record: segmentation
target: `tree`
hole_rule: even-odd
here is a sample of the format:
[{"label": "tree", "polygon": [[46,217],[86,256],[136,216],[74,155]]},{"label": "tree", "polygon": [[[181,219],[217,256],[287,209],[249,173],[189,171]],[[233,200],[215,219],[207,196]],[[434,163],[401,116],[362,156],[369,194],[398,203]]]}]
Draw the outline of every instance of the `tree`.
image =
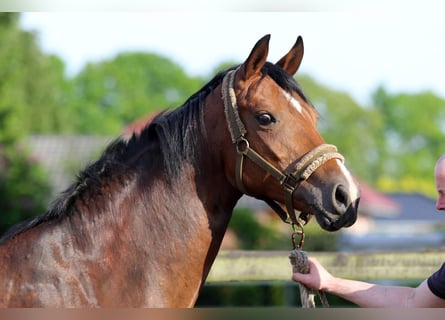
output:
[{"label": "tree", "polygon": [[26,151],[24,147],[17,144],[9,145],[5,145],[0,142],[0,235],[8,228],[14,224],[25,219],[45,212],[48,198],[51,189],[44,170],[41,166],[32,159]]},{"label": "tree", "polygon": [[438,158],[444,151],[443,145],[445,140],[445,100],[430,92],[422,92],[411,94],[405,93],[389,94],[383,87],[379,87],[373,94],[374,107],[385,120],[381,130],[377,133],[379,144],[377,150],[380,161],[378,170],[380,174],[379,185],[382,189],[389,190],[421,191],[432,196],[436,196],[432,178],[435,164]]},{"label": "tree", "polygon": [[0,112],[7,114],[7,118],[4,119],[4,125],[8,127],[8,131],[16,137],[24,136],[30,132],[36,133],[47,132],[60,132],[69,131],[69,110],[63,107],[63,101],[66,83],[64,76],[64,63],[56,57],[43,54],[37,44],[35,33],[20,30],[18,22],[19,14],[15,13],[0,13],[0,37],[2,41],[0,48]]},{"label": "tree", "polygon": [[124,126],[142,116],[157,110],[176,107],[183,103],[191,94],[198,90],[203,83],[202,79],[188,77],[180,67],[168,59],[155,54],[147,53],[121,53],[111,60],[88,65],[75,77],[71,103],[73,110],[77,115],[76,127],[78,132],[87,133],[115,134],[120,132]]},{"label": "tree", "polygon": [[36,126],[44,116],[51,118],[51,115],[32,114],[34,103],[45,87],[39,87],[37,79],[44,81],[45,75],[39,77],[32,66],[38,66],[40,62],[34,60],[43,59],[33,43],[34,39],[32,34],[20,31],[18,27],[19,14],[15,13],[0,13],[0,37],[2,41],[0,48],[0,232],[4,231],[9,226],[23,219],[40,213],[44,210],[49,192],[49,185],[42,168],[31,159],[23,144],[23,139],[31,130],[34,121]]}]

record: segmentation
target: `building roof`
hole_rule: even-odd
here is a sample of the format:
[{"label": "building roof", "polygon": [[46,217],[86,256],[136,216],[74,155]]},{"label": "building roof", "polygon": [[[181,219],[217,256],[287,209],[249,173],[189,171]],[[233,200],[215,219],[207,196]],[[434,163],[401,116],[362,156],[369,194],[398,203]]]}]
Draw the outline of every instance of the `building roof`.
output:
[{"label": "building roof", "polygon": [[420,221],[437,222],[445,222],[445,212],[441,212],[436,209],[435,206],[436,201],[433,199],[421,194],[417,193],[389,193],[386,195],[398,204],[400,211],[398,215],[391,217],[378,217],[384,220],[394,220],[403,221],[401,220],[411,221],[416,220]]},{"label": "building roof", "polygon": [[424,250],[430,248],[444,247],[445,241],[445,234],[443,230],[443,225],[445,222],[445,213],[435,210],[435,200],[417,193],[390,193],[385,196],[387,196],[397,203],[400,209],[399,214],[392,216],[375,216],[367,226],[364,232],[350,232],[346,229],[341,234],[339,244],[342,250],[370,250],[374,251],[403,250]]},{"label": "building roof", "polygon": [[376,190],[368,185],[362,181],[358,180],[361,196],[359,207],[360,212],[375,217],[391,217],[395,216],[399,214],[401,209],[399,203],[392,198],[385,194]]},{"label": "building roof", "polygon": [[47,171],[53,191],[53,196],[66,189],[70,184],[74,182],[76,175],[90,162],[97,159],[108,143],[112,141],[114,137],[102,136],[72,136],[50,135],[33,135],[28,137],[26,141],[31,150],[31,156],[43,165]]}]

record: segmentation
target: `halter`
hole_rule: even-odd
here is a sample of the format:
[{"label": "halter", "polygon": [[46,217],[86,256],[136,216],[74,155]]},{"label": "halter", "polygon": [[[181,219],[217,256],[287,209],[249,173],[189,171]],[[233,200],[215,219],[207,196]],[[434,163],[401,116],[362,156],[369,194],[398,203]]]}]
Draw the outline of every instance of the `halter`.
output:
[{"label": "halter", "polygon": [[[222,97],[224,102],[225,114],[232,141],[236,148],[237,153],[236,164],[236,183],[239,190],[245,194],[249,194],[248,193],[243,183],[243,167],[244,155],[248,158],[277,179],[284,190],[285,194],[285,204],[287,211],[286,213],[279,204],[273,200],[268,198],[259,198],[267,203],[280,217],[285,222],[301,228],[307,223],[309,219],[307,215],[298,211],[298,218],[292,202],[293,194],[302,181],[307,180],[314,171],[329,160],[334,159],[344,160],[343,156],[337,152],[337,148],[333,145],[327,144],[322,144],[316,147],[303,156],[296,164],[292,173],[285,173],[279,170],[251,148],[247,139],[245,136],[247,131],[239,115],[234,86],[236,70],[228,71],[223,80],[222,87]],[[294,232],[300,234],[301,238],[299,246],[301,247],[304,240],[304,233]]]}]

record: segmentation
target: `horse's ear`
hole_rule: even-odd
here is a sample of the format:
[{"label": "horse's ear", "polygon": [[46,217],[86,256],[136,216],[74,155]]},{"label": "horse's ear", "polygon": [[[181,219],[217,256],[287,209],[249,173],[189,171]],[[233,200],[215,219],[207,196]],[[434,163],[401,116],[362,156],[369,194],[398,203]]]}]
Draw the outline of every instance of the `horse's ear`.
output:
[{"label": "horse's ear", "polygon": [[244,80],[248,79],[255,74],[261,71],[262,68],[266,62],[267,58],[269,45],[270,35],[266,35],[259,40],[254,47],[246,61],[243,64],[241,68],[243,75]]},{"label": "horse's ear", "polygon": [[280,66],[286,71],[290,74],[293,75],[296,73],[301,63],[303,57],[304,51],[303,41],[301,36],[299,36],[296,42],[289,52],[279,60],[276,64]]}]

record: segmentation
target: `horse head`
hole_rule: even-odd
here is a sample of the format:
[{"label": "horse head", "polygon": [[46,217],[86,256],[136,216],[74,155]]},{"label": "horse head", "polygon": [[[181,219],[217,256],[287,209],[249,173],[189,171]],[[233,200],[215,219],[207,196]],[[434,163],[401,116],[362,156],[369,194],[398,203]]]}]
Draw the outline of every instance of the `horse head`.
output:
[{"label": "horse head", "polygon": [[226,134],[232,144],[224,155],[227,177],[240,192],[262,199],[267,199],[282,207],[286,207],[290,222],[299,223],[298,217],[293,216],[295,211],[304,213],[302,220],[307,220],[309,216],[314,216],[322,228],[328,231],[335,231],[343,227],[351,226],[356,221],[359,198],[359,190],[351,175],[343,163],[343,158],[334,146],[326,144],[317,129],[318,114],[293,77],[300,65],[304,53],[302,37],[298,38],[292,49],[275,64],[267,62],[270,35],[259,40],[244,63],[227,73],[222,84],[222,96],[224,101],[227,126]]}]

